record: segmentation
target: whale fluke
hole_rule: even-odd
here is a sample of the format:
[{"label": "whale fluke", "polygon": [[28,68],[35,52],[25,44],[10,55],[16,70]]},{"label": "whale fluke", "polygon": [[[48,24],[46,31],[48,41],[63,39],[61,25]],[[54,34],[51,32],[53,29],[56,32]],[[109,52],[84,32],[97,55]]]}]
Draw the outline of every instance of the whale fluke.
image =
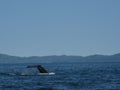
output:
[{"label": "whale fluke", "polygon": [[48,73],[48,71],[40,65],[34,65],[32,66],[27,66],[27,68],[37,68],[38,69],[40,73]]}]

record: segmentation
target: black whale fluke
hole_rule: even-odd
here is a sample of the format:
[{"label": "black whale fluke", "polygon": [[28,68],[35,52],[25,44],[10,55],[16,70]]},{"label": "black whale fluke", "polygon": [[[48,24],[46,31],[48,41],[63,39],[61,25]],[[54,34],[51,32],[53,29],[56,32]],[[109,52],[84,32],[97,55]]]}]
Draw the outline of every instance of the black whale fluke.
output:
[{"label": "black whale fluke", "polygon": [[27,66],[27,68],[37,68],[38,69],[40,73],[48,73],[48,71],[40,65],[34,65],[32,66]]}]

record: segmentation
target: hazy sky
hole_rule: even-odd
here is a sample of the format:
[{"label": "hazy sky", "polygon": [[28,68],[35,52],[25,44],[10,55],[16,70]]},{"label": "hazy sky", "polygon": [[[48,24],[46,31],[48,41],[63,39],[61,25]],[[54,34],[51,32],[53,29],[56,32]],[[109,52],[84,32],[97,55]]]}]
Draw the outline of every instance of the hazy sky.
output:
[{"label": "hazy sky", "polygon": [[20,56],[36,56],[57,55],[79,55],[83,56],[95,54],[103,54],[107,55],[111,54],[120,53],[120,0],[0,0],[0,53],[1,53]]}]

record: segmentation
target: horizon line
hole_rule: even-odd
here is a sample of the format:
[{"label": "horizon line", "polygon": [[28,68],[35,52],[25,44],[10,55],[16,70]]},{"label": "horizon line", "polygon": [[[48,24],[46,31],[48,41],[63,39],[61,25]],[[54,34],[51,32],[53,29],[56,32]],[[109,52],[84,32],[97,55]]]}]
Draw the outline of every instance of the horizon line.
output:
[{"label": "horizon line", "polygon": [[5,55],[17,57],[43,57],[56,56],[78,56],[85,57],[97,55],[109,56],[113,55],[120,54],[120,53],[111,54],[107,55],[109,54],[94,54],[82,56],[83,55],[69,55],[65,54],[57,55],[45,55],[41,56],[37,55],[25,56],[12,55],[10,54],[0,53],[1,55]]}]

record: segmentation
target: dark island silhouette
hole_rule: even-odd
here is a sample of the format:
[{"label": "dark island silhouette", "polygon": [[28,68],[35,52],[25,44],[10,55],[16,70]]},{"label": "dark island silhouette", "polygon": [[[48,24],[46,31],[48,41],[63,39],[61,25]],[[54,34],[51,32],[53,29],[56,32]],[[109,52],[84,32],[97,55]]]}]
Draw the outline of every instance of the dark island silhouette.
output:
[{"label": "dark island silhouette", "polygon": [[37,56],[25,57],[13,56],[5,54],[0,54],[0,63],[65,63],[80,62],[120,62],[120,53],[112,55],[93,55],[82,57],[84,56],[71,56],[63,55],[59,56],[55,55],[51,56]]}]

